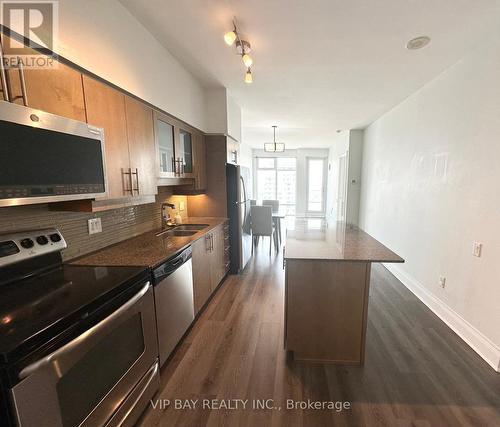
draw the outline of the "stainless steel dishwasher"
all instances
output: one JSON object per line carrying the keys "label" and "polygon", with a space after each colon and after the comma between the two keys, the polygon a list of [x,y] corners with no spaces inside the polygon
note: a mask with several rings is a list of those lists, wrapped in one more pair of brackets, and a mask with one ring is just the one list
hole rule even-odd
{"label": "stainless steel dishwasher", "polygon": [[160,365],[163,365],[194,319],[193,281],[192,278],[192,250],[189,246],[188,248],[177,254],[158,267],[153,270],[154,284],[154,290],[159,348]]}

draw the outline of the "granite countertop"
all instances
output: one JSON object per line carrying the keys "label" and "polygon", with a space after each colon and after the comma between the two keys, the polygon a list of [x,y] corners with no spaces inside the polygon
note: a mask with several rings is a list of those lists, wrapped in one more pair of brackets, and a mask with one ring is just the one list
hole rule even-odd
{"label": "granite countertop", "polygon": [[344,223],[329,222],[323,219],[297,219],[291,229],[287,229],[285,249],[285,260],[322,260],[345,261],[386,262],[403,263],[403,259],[361,229]]}
{"label": "granite countertop", "polygon": [[68,263],[75,265],[112,266],[141,266],[154,268],[178,252],[184,249],[194,242],[219,225],[227,221],[227,218],[199,217],[191,217],[183,220],[183,224],[209,224],[206,228],[200,230],[191,236],[175,236],[157,235],[161,230],[157,229],[123,241],[71,261]]}

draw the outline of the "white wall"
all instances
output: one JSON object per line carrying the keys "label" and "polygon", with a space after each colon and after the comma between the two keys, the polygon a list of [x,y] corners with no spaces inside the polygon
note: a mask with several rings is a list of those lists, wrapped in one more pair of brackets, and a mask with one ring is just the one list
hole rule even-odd
{"label": "white wall", "polygon": [[59,46],[57,52],[73,62],[200,129],[205,131],[206,123],[206,113],[205,90],[199,82],[116,0],[60,0],[59,5]]}
{"label": "white wall", "polygon": [[328,163],[329,163],[328,180],[327,211],[327,217],[333,220],[337,220],[338,216],[337,208],[338,210],[339,172],[339,157],[347,153],[348,157],[347,195],[346,196],[346,221],[350,224],[358,225],[358,221],[360,200],[363,141],[364,130],[346,130],[336,135],[329,152]]}
{"label": "white wall", "polygon": [[[266,152],[262,149],[253,149],[253,157],[297,157],[296,188],[296,216],[305,216],[307,209],[307,157],[323,158],[328,159],[329,151],[328,149],[307,149],[302,148],[286,150],[284,153],[270,153]],[[256,183],[254,178],[254,195],[256,195]],[[255,170],[256,164],[254,164],[254,172]],[[328,182],[327,184],[327,193],[328,191]]]}
{"label": "white wall", "polygon": [[362,130],[350,130],[349,135],[350,138],[349,143],[348,170],[347,185],[347,199],[346,220],[348,224],[358,225],[359,221],[359,210],[360,206],[361,184],[362,158],[364,131]]}
{"label": "white wall", "polygon": [[329,164],[327,191],[327,210],[326,214],[328,218],[335,220],[337,216],[338,182],[339,157],[349,151],[349,131],[343,131],[340,133],[334,135],[332,145],[329,151],[328,163]]}
{"label": "white wall", "polygon": [[[470,54],[366,129],[364,143],[360,221],[362,228],[403,257],[406,263],[392,270],[493,366],[499,367],[500,359],[500,148],[500,42],[497,36]],[[479,259],[471,254],[473,240],[483,242],[483,254]],[[446,276],[446,286],[443,290],[439,284],[439,276]]]}
{"label": "white wall", "polygon": [[238,142],[242,142],[241,127],[241,109],[240,107],[229,94],[226,88],[214,88],[207,91],[206,107],[207,109],[207,120],[206,133],[221,134],[227,135]]}

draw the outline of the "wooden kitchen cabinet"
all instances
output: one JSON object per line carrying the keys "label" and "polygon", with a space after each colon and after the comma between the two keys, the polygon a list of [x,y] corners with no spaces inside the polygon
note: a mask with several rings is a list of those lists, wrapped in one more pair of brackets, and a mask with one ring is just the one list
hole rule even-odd
{"label": "wooden kitchen cabinet", "polygon": [[210,234],[206,234],[205,236],[196,241],[192,245],[192,256],[193,278],[194,303],[195,309],[195,313],[198,313],[210,297],[212,292],[212,283],[210,271],[211,258],[210,247],[211,247]]}
{"label": "wooden kitchen cabinet", "polygon": [[192,194],[193,192],[200,193],[204,191],[207,185],[206,164],[206,155],[204,135],[195,129],[165,114],[156,111],[154,114],[154,123],[156,142],[158,171],[157,178],[166,182],[170,179],[173,185],[178,185],[176,194]]}
{"label": "wooden kitchen cabinet", "polygon": [[179,161],[181,166],[180,170],[182,177],[187,178],[194,178],[193,134],[191,131],[187,130],[183,126],[179,126],[178,133],[177,143],[176,148],[176,156]]}
{"label": "wooden kitchen cabinet", "polygon": [[[86,122],[86,117],[82,78],[81,73],[53,59],[54,68],[24,68],[22,72],[25,80],[27,105],[29,107],[76,120]],[[12,102],[20,105],[24,105],[21,86],[21,72],[17,69],[7,69],[10,97]],[[5,55],[16,55],[16,50],[11,48],[11,39],[3,34],[1,40]],[[34,51],[34,54],[40,55]]]}
{"label": "wooden kitchen cabinet", "polygon": [[222,226],[218,226],[212,231],[213,247],[211,267],[210,273],[211,271],[212,292],[217,287],[219,283],[222,279],[224,275],[223,265],[224,263],[223,231]]}
{"label": "wooden kitchen cabinet", "polygon": [[[174,187],[174,194],[185,195],[202,194],[206,193],[208,187],[207,170],[207,163],[206,148],[205,135],[198,131],[193,131],[192,136],[192,144],[193,172],[189,176],[193,180],[188,180],[188,183]],[[186,174],[184,177],[188,177]]]}
{"label": "wooden kitchen cabinet", "polygon": [[196,314],[201,309],[216,289],[229,270],[229,266],[226,249],[229,240],[225,238],[226,234],[225,225],[219,225],[209,232],[203,237],[192,244],[193,285],[194,291],[194,301]]}
{"label": "wooden kitchen cabinet", "polygon": [[207,177],[206,154],[206,147],[204,135],[200,132],[196,132],[194,135],[194,143],[193,147],[194,155],[194,191],[203,191],[207,189]]}
{"label": "wooden kitchen cabinet", "polygon": [[175,121],[170,117],[164,114],[155,111],[154,116],[154,126],[159,169],[157,174],[159,178],[178,178],[178,165],[175,161],[176,132]]}
{"label": "wooden kitchen cabinet", "polygon": [[128,145],[130,160],[130,167],[132,170],[132,177],[133,191],[134,195],[154,195],[158,193],[156,170],[156,155],[154,133],[153,110],[144,104],[128,96],[125,96],[125,107],[127,131]]}
{"label": "wooden kitchen cabinet", "polygon": [[114,199],[132,195],[131,179],[129,173],[130,161],[129,156],[127,136],[127,127],[125,109],[125,95],[102,83],[87,76],[83,76],[84,89],[88,123],[104,129],[105,158],[106,168],[108,199]]}
{"label": "wooden kitchen cabinet", "polygon": [[213,284],[212,292],[218,286],[229,270],[229,227],[225,224],[217,226],[212,232],[213,238],[213,248],[211,265],[212,286]]}

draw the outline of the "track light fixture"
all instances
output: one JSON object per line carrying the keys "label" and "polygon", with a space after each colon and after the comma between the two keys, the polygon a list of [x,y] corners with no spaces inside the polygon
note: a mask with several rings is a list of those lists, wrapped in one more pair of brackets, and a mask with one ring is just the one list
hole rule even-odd
{"label": "track light fixture", "polygon": [[253,64],[253,58],[249,54],[251,51],[251,46],[249,42],[241,38],[235,22],[233,20],[233,30],[228,32],[224,34],[224,41],[230,46],[235,45],[237,54],[241,56],[243,64],[246,68],[246,72],[243,80],[247,83],[253,83],[253,78],[251,68]]}

